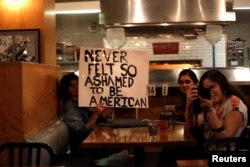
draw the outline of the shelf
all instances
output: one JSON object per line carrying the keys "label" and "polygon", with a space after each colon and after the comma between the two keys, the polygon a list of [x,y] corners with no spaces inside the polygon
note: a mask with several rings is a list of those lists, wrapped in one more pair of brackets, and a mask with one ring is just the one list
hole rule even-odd
{"label": "shelf", "polygon": [[66,72],[71,72],[78,71],[79,69],[79,61],[56,61],[58,62],[56,63],[62,67],[62,71],[68,73]]}
{"label": "shelf", "polygon": [[57,64],[62,65],[78,65],[79,63],[79,61],[57,61]]}

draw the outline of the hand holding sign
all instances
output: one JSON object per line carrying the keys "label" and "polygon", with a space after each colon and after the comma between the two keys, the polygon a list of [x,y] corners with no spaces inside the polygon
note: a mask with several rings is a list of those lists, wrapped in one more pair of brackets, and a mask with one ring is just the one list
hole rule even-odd
{"label": "hand holding sign", "polygon": [[102,114],[105,108],[104,104],[103,103],[99,103],[94,110],[96,112],[93,112],[99,116]]}

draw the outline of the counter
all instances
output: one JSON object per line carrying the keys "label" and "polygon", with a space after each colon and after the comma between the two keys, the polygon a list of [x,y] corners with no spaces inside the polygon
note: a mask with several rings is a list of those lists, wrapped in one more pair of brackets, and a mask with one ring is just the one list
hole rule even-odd
{"label": "counter", "polygon": [[[151,84],[155,84],[157,88],[163,86],[161,85],[166,83],[170,86],[168,87],[178,87],[178,76],[182,69],[167,69],[163,70],[150,70],[149,73],[149,83]],[[231,83],[234,85],[250,85],[250,72],[249,68],[237,67],[234,67],[230,68],[215,68],[221,71],[226,77],[229,81]],[[198,78],[199,79],[202,75],[204,73],[208,70],[214,69],[212,68],[191,68],[197,76]]]}

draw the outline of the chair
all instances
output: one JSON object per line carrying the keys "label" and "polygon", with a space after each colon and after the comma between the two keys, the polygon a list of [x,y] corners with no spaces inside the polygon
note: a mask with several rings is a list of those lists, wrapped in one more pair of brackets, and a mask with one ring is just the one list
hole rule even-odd
{"label": "chair", "polygon": [[195,159],[191,159],[185,160],[187,159],[177,160],[176,162],[178,167],[185,166],[192,166],[192,165],[196,166],[203,167],[208,165],[208,160],[207,160],[209,157],[208,156],[209,151],[245,151],[250,150],[250,138],[244,137],[238,137],[234,138],[219,138],[208,140],[205,142],[204,146],[204,150],[203,154],[206,154],[207,158],[207,159],[200,159],[201,158]]}
{"label": "chair", "polygon": [[[6,143],[0,146],[0,157],[4,157],[4,155],[6,156],[7,160],[6,162],[8,166],[30,166],[34,165],[38,166],[43,165],[54,165],[55,163],[56,155],[53,149],[46,144],[42,143],[28,143],[20,142],[17,142],[13,143]],[[50,158],[46,160],[48,160],[47,164],[44,164],[45,157]]]}
{"label": "chair", "polygon": [[208,151],[243,151],[250,150],[250,138],[244,137],[237,137],[235,138],[219,138],[206,141],[205,145],[204,146],[207,150]]}

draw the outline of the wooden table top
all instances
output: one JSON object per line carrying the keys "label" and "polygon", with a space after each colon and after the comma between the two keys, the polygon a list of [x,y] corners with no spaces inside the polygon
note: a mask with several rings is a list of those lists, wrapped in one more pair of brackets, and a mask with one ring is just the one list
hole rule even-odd
{"label": "wooden table top", "polygon": [[157,136],[150,136],[148,131],[148,127],[136,127],[122,128],[100,127],[95,127],[93,131],[82,143],[82,147],[87,148],[92,148],[115,147],[138,147],[157,146],[161,147],[166,146],[190,146],[195,145],[195,140],[191,136],[188,131],[185,125],[171,125],[166,129],[158,129]]}

